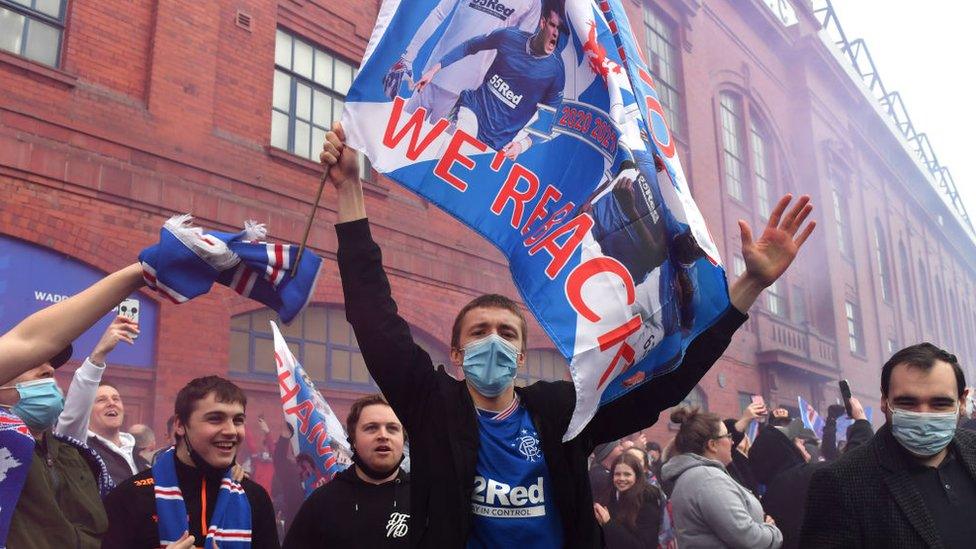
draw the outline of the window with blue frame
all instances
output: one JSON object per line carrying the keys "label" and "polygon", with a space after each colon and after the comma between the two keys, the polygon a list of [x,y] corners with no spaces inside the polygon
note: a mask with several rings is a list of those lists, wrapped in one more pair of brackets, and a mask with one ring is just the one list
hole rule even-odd
{"label": "window with blue frame", "polygon": [[67,0],[0,0],[0,49],[52,67],[58,67],[60,62]]}
{"label": "window with blue frame", "polygon": [[[231,320],[230,371],[236,374],[273,377],[275,373],[274,346],[269,321],[276,321],[289,347],[313,381],[326,383],[325,387],[375,391],[377,387],[368,372],[351,326],[346,320],[344,310],[341,306],[312,304],[288,326],[277,322],[277,315],[267,308],[234,316]],[[446,347],[421,334],[414,333],[415,341],[430,354],[435,365],[448,362]]]}

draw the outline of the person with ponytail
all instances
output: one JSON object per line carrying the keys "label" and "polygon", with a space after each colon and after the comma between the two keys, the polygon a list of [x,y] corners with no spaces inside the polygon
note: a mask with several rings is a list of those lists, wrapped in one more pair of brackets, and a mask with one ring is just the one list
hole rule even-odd
{"label": "person with ponytail", "polygon": [[606,549],[623,549],[657,547],[661,516],[660,496],[657,488],[647,483],[643,461],[628,451],[618,457],[611,467],[614,490],[607,507],[595,502],[594,509],[596,518],[603,530]]}
{"label": "person with ponytail", "polygon": [[674,441],[675,455],[661,468],[664,479],[674,485],[671,501],[679,547],[685,549],[726,547],[731,548],[779,549],[784,538],[773,520],[764,514],[761,504],[751,492],[733,479],[725,468],[731,463],[733,446],[731,434],[719,416],[695,408],[681,407],[672,413],[671,421],[681,425]]}

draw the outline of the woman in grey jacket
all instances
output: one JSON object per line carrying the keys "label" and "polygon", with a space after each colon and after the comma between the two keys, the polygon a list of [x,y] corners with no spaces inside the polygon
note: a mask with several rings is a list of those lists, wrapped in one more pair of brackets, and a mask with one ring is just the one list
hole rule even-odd
{"label": "woman in grey jacket", "polygon": [[764,514],[760,503],[751,492],[739,484],[730,476],[725,468],[732,460],[732,444],[731,435],[718,415],[684,407],[674,412],[670,418],[681,426],[674,442],[674,448],[679,454],[669,460],[662,468],[662,477],[675,486],[671,499],[674,524],[677,531],[678,546],[684,549],[725,547],[749,549],[755,548],[778,549],[782,543],[782,535],[772,519]]}

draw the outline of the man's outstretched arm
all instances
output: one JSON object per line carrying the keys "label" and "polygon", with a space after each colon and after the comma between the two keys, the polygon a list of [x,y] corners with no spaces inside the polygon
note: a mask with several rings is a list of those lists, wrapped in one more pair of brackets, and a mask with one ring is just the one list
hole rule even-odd
{"label": "man's outstretched arm", "polygon": [[338,222],[336,228],[338,239],[338,261],[345,302],[346,317],[352,326],[368,370],[409,430],[414,418],[421,417],[416,412],[426,400],[425,389],[430,388],[434,373],[430,357],[413,341],[408,323],[399,315],[383,265],[380,247],[373,241],[366,215],[355,150],[345,146],[345,136],[340,124],[336,123],[326,137],[326,143],[320,156],[337,191]]}
{"label": "man's outstretched arm", "polygon": [[0,337],[0,384],[5,384],[27,370],[39,366],[53,357],[110,311],[124,299],[144,284],[141,264],[135,263],[107,276],[81,292],[65,300],[45,308],[31,315]]}
{"label": "man's outstretched arm", "polygon": [[690,343],[680,366],[673,372],[645,384],[600,409],[587,427],[595,443],[608,442],[655,424],[661,411],[680,403],[721,356],[731,340],[731,336],[746,319],[746,313],[762,291],[782,276],[795,258],[800,248],[814,229],[815,222],[804,223],[812,210],[808,196],[802,196],[790,211],[784,215],[792,199],[792,195],[784,195],[776,206],[760,238],[754,241],[751,229],[745,221],[739,220],[742,242],[742,254],[746,264],[746,272],[729,287],[731,307],[708,329],[703,332]]}

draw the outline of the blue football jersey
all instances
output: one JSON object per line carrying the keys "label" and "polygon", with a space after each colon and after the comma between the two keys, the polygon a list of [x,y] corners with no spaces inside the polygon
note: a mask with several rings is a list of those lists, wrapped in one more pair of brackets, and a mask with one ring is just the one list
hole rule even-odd
{"label": "blue football jersey", "polygon": [[483,50],[496,50],[496,57],[486,72],[484,82],[477,89],[464,91],[460,98],[460,105],[471,110],[478,120],[478,139],[498,151],[508,144],[536,112],[538,103],[556,107],[561,102],[565,78],[563,62],[557,51],[548,55],[536,56],[529,53],[529,42],[533,34],[510,27],[465,42],[447,54],[440,63],[445,67],[463,57]]}

